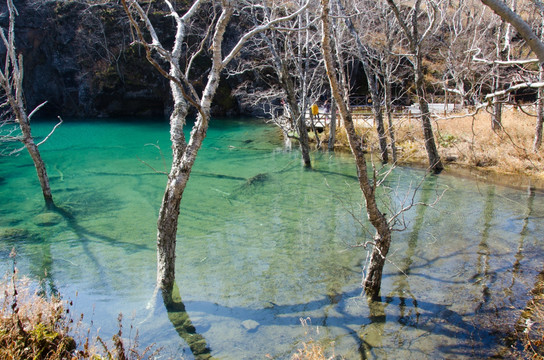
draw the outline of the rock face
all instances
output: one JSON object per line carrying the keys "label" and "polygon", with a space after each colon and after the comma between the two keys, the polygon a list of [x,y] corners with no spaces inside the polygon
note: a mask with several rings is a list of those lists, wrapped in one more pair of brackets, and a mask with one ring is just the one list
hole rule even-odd
{"label": "rock face", "polygon": [[[148,116],[163,116],[169,113],[170,96],[168,83],[147,61],[144,50],[136,45],[131,45],[132,35],[126,15],[118,2],[86,1],[20,0],[16,5],[20,14],[16,19],[16,47],[24,58],[24,83],[27,106],[29,111],[46,100],[47,104],[36,116],[93,117]],[[222,100],[214,108],[214,115],[238,114],[237,104],[231,95],[229,83],[223,81],[219,92]],[[172,20],[159,14],[154,20],[162,34],[171,34]],[[5,29],[8,22],[5,2],[0,0],[0,25]],[[0,57],[6,51],[0,46]]]}

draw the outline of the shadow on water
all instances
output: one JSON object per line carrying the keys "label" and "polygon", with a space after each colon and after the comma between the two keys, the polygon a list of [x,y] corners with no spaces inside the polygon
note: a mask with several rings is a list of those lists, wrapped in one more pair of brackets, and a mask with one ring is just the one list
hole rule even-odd
{"label": "shadow on water", "polygon": [[183,302],[181,296],[180,291],[176,283],[174,281],[174,287],[172,296],[173,302],[166,307],[168,318],[174,327],[179,336],[186,342],[196,360],[204,360],[213,359],[210,348],[205,338],[201,334],[197,333],[196,329],[191,320]]}
{"label": "shadow on water", "polygon": [[[89,246],[89,242],[98,241],[104,242],[111,246],[120,247],[129,253],[139,251],[150,250],[149,246],[135,244],[110,237],[90,230],[79,224],[77,218],[69,211],[55,204],[52,204],[45,207],[42,214],[49,212],[55,213],[61,216],[65,221],[68,227],[76,236],[78,240],[78,244],[84,249],[83,253],[89,258],[87,264],[93,264],[98,271],[102,280],[107,279],[107,266],[101,263],[100,259],[95,256]],[[51,254],[50,243],[49,239],[44,239],[40,237],[36,243],[40,247],[40,251],[31,252],[31,258],[36,258],[31,261],[31,270],[38,279],[47,282],[49,289],[43,288],[43,293],[48,291],[52,294],[56,294],[57,290],[52,277],[52,269],[53,259]]]}
{"label": "shadow on water", "polygon": [[[388,339],[392,336],[386,332],[392,329],[385,327],[388,322],[395,321],[403,325],[394,331],[400,338],[407,329],[417,330],[423,337],[432,335],[439,336],[453,340],[435,348],[439,353],[462,357],[488,356],[490,349],[489,344],[494,343],[505,335],[477,326],[472,320],[475,316],[505,310],[500,309],[461,312],[455,311],[452,304],[445,304],[417,299],[406,283],[397,283],[398,287],[391,296],[382,296],[373,301],[361,295],[361,289],[357,288],[353,290],[338,293],[333,297],[325,295],[312,301],[301,303],[280,305],[270,302],[266,307],[257,309],[240,306],[225,306],[215,302],[196,300],[182,301],[178,287],[174,287],[174,305],[167,307],[168,317],[179,335],[188,345],[196,359],[212,359],[212,351],[203,335],[197,333],[186,309],[196,313],[202,313],[214,317],[235,319],[240,325],[247,320],[253,321],[257,324],[257,330],[262,327],[292,327],[299,323],[302,313],[317,313],[323,315],[311,316],[312,324],[329,329],[338,328],[355,343],[358,353],[357,357],[362,359],[387,357],[388,353],[395,350],[393,345]],[[444,254],[429,260],[423,267],[442,259],[458,257],[462,253],[457,251],[450,254]],[[423,357],[429,357],[418,346],[410,350],[414,357],[419,353]],[[408,248],[405,264],[410,263],[413,249]],[[450,283],[454,281],[432,278],[433,281]],[[386,277],[397,276],[389,273]],[[464,279],[457,282],[464,283]],[[409,293],[407,297],[402,293]]]}
{"label": "shadow on water", "polygon": [[520,235],[518,244],[518,248],[516,253],[514,257],[515,261],[512,268],[512,280],[509,288],[510,296],[511,301],[513,302],[515,296],[514,287],[516,285],[516,281],[521,281],[521,277],[522,273],[521,268],[521,263],[524,258],[523,254],[524,244],[526,238],[529,232],[530,219],[532,219],[533,215],[534,201],[536,192],[534,187],[529,186],[527,190],[527,202],[526,213],[523,219],[523,224],[519,234]]}
{"label": "shadow on water", "polygon": [[[463,345],[444,345],[441,351],[448,354],[471,356],[488,351],[488,343],[491,337],[496,335],[478,327],[464,318],[474,314],[462,314],[454,311],[447,305],[396,296],[381,297],[374,301],[361,296],[360,288],[340,294],[341,300],[334,304],[335,315],[311,317],[312,324],[329,328],[335,327],[340,328],[357,344],[359,359],[374,358],[373,352],[377,350],[384,355],[388,353],[387,344],[382,344],[385,325],[389,321],[386,311],[387,307],[394,305],[405,308],[412,308],[412,320],[402,322],[405,327],[417,329],[424,333],[443,336],[452,339],[468,339],[472,341],[471,346]],[[262,309],[253,309],[242,307],[230,307],[205,301],[188,301],[184,304],[180,302],[175,306],[168,309],[168,316],[178,333],[188,344],[196,359],[207,359],[211,357],[210,350],[203,336],[196,333],[185,309],[185,304],[193,310],[216,316],[226,317],[240,321],[251,319],[258,323],[259,327],[270,326],[293,326],[300,322],[300,312],[310,312],[332,307],[330,298],[326,296],[310,302],[291,305],[270,304],[273,306]],[[354,302],[360,303],[361,310],[358,315],[346,310]],[[369,311],[363,309],[365,303]]]}

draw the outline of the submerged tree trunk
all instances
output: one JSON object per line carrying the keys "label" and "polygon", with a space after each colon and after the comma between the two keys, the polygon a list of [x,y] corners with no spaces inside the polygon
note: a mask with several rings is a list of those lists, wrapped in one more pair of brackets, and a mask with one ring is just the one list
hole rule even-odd
{"label": "submerged tree trunk", "polygon": [[30,118],[34,112],[42,106],[43,104],[38,107],[29,115],[27,115],[23,93],[23,60],[22,55],[17,56],[15,45],[15,36],[14,31],[16,10],[12,0],[7,0],[7,5],[9,13],[9,26],[7,38],[2,28],[1,37],[6,50],[5,62],[3,67],[3,71],[0,71],[0,84],[15,120],[18,124],[22,133],[22,142],[27,150],[33,161],[41,187],[46,206],[52,208],[54,204],[46,168],[40,153],[31,133]]}
{"label": "submerged tree trunk", "polygon": [[40,153],[31,133],[31,129],[29,121],[25,114],[18,114],[18,121],[23,134],[23,142],[33,161],[40,184],[45,202],[47,208],[52,208],[54,204],[47,173],[44,161],[41,157]]}
{"label": "submerged tree trunk", "polygon": [[381,279],[384,265],[391,241],[391,232],[386,217],[379,209],[377,204],[375,195],[376,183],[371,184],[367,172],[367,166],[365,157],[362,146],[361,139],[356,133],[352,117],[345,100],[342,97],[337,78],[337,72],[331,48],[330,41],[329,8],[329,0],[321,0],[322,38],[322,49],[332,94],[336,100],[340,116],[343,120],[350,147],[354,156],[357,169],[359,184],[364,196],[366,205],[367,215],[371,224],[376,230],[371,258],[365,279],[363,285],[366,294],[372,298],[378,298],[381,286]]}

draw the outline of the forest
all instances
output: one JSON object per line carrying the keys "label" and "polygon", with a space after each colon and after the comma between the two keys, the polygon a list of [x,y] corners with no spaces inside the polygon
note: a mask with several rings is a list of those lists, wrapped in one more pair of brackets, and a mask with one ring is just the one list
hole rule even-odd
{"label": "forest", "polygon": [[[544,354],[542,239],[543,182],[542,133],[544,118],[544,3],[538,0],[363,0],[223,1],[127,0],[8,0],[0,6],[2,116],[0,120],[0,254],[4,273],[0,333],[0,356],[6,358],[70,359],[77,358],[313,359],[420,358],[542,358]],[[132,317],[128,336],[126,317]]]}

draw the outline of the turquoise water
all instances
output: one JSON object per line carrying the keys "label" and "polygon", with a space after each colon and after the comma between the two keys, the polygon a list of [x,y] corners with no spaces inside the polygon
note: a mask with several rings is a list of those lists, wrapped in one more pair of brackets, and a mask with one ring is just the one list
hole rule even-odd
{"label": "turquoise water", "polygon": [[[47,165],[56,204],[65,211],[66,217],[44,212],[38,181],[28,155],[0,159],[0,270],[5,273],[13,266],[8,254],[15,246],[20,273],[42,281],[43,290],[74,301],[75,312],[85,313],[85,320],[106,339],[117,331],[117,315],[122,312],[126,323],[139,329],[140,343],[161,345],[165,354],[191,359],[193,350],[186,343],[196,336],[218,359],[241,359],[288,358],[301,341],[318,340],[347,359],[376,358],[406,359],[487,357],[501,352],[499,331],[516,322],[537,277],[542,270],[544,201],[541,190],[518,190],[444,175],[424,178],[422,170],[396,168],[379,191],[389,214],[400,208],[408,190],[419,187],[415,201],[432,202],[444,189],[448,189],[434,207],[417,207],[405,214],[405,231],[395,233],[384,275],[381,301],[369,304],[361,294],[360,282],[367,251],[355,245],[371,238],[372,232],[365,219],[353,161],[349,155],[313,152],[314,171],[302,169],[298,152],[283,151],[276,129],[256,121],[214,120],[192,174],[182,202],[177,252],[177,282],[186,312],[182,317],[196,328],[196,335],[179,328],[180,314],[168,314],[163,306],[148,307],[154,300],[156,222],[169,162],[168,124],[164,122],[66,121],[40,150]],[[34,125],[34,134],[45,137],[54,123],[41,122]],[[305,328],[300,319],[311,319]]]}

